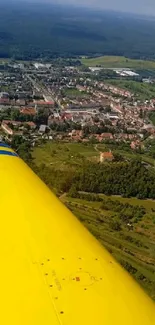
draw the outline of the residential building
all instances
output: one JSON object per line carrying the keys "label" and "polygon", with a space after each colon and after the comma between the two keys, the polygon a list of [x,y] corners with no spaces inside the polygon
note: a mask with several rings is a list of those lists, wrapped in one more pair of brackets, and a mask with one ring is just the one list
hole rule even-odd
{"label": "residential building", "polygon": [[106,161],[110,161],[109,162],[113,160],[114,158],[114,157],[111,151],[109,152],[101,152],[100,155],[100,162],[102,163]]}
{"label": "residential building", "polygon": [[44,133],[46,132],[47,126],[48,125],[41,125],[39,129],[39,133],[43,134]]}
{"label": "residential building", "polygon": [[25,107],[20,109],[20,113],[26,115],[36,115],[36,109],[34,108],[29,108]]}
{"label": "residential building", "polygon": [[2,127],[3,131],[9,135],[13,135],[14,132],[13,131],[10,126],[6,123],[5,122],[4,120],[1,124],[1,129]]}

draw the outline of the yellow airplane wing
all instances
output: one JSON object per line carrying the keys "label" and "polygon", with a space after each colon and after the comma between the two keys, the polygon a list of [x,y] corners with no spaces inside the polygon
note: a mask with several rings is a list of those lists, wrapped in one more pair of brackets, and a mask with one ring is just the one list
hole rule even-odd
{"label": "yellow airplane wing", "polygon": [[106,325],[155,325],[155,306],[151,300],[128,274],[117,263],[112,257],[99,243],[81,224],[73,215],[51,192],[44,184],[10,148],[1,143],[0,148],[0,210],[1,214],[0,223],[0,324],[7,325]]}

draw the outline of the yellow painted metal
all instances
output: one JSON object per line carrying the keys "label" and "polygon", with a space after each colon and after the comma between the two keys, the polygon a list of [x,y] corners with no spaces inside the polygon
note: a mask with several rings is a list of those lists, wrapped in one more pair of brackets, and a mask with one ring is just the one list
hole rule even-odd
{"label": "yellow painted metal", "polygon": [[22,160],[17,157],[0,155],[0,209],[1,213],[0,224],[0,323],[4,325],[53,325],[57,324],[66,325],[155,325],[155,311],[154,304],[143,291],[99,243],[80,223],[27,166]]}
{"label": "yellow painted metal", "polygon": [[3,151],[12,152],[13,154],[14,150],[12,148],[8,147],[2,147],[0,144],[0,152],[2,150]]}

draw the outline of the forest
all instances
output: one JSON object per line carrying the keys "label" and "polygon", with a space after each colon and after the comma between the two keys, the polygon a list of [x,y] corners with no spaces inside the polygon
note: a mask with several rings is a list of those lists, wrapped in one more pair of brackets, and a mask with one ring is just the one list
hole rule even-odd
{"label": "forest", "polygon": [[78,191],[82,191],[96,193],[103,193],[107,195],[121,195],[124,197],[136,197],[141,199],[146,198],[155,198],[155,177],[153,173],[149,170],[144,167],[139,159],[128,162],[120,162],[103,164],[98,164],[94,163],[84,164],[81,169],[74,177],[74,185]]}
{"label": "forest", "polygon": [[10,58],[22,60],[31,60],[39,58],[44,60],[59,57],[77,57],[81,55],[95,56],[108,55],[121,55],[132,58],[151,59],[155,59],[155,46],[154,42],[155,26],[155,20],[135,15],[102,11],[99,12],[86,9],[75,8],[71,6],[54,5],[47,3],[39,4],[15,2],[2,1],[0,5],[0,58]]}
{"label": "forest", "polygon": [[155,176],[152,170],[147,169],[142,163],[139,158],[128,162],[120,162],[106,163],[104,164],[88,162],[82,164],[81,167],[76,167],[76,172],[72,167],[64,172],[53,167],[49,167],[43,164],[37,167],[31,160],[30,165],[32,168],[47,185],[52,189],[56,189],[58,193],[62,193],[67,192],[72,193],[73,197],[77,191],[81,191],[93,193],[102,193],[106,195],[120,195],[127,198],[132,197],[136,197],[139,199],[147,199],[145,198],[155,199]]}

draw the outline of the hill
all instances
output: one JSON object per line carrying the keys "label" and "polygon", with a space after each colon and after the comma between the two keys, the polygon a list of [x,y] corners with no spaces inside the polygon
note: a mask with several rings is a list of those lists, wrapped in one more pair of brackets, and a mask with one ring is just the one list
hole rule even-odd
{"label": "hill", "polygon": [[105,68],[132,68],[141,70],[146,69],[155,69],[155,61],[141,60],[131,59],[121,56],[100,56],[102,57],[90,58],[86,58],[81,60],[82,64],[83,64],[89,67],[101,66]]}
{"label": "hill", "polygon": [[86,9],[75,8],[71,6],[53,5],[48,3],[38,4],[10,1],[0,3],[0,58],[8,58],[23,59],[27,60],[39,58],[48,59],[59,56],[63,56],[68,57],[82,55],[109,55],[122,56],[134,58],[155,59],[155,46],[154,42],[155,26],[155,20],[128,14],[109,12],[97,12]]}

